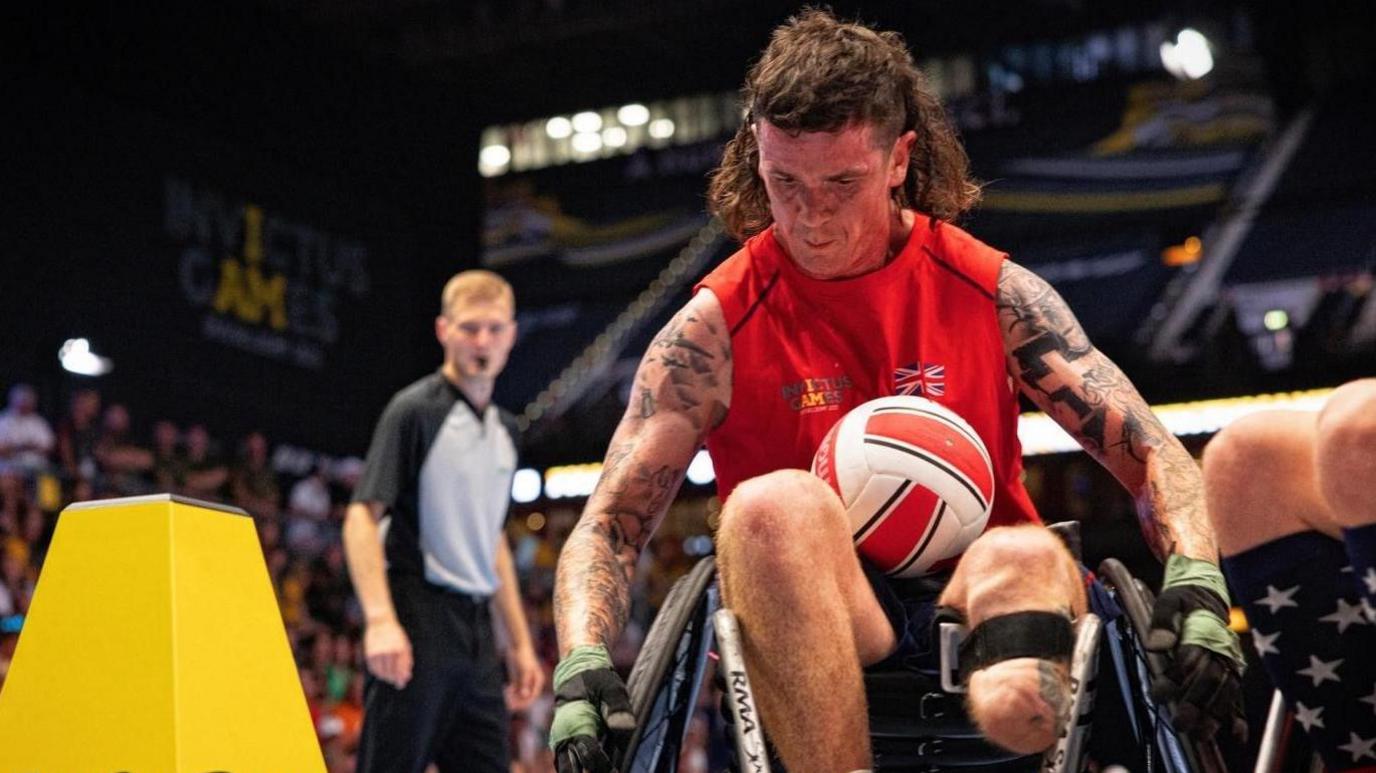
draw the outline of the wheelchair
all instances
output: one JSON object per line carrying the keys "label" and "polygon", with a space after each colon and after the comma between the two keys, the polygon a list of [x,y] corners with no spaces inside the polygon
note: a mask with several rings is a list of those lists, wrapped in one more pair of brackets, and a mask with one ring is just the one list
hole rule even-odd
{"label": "wheelchair", "polygon": [[[1119,763],[1131,770],[1170,773],[1220,773],[1227,769],[1216,744],[1189,738],[1173,729],[1171,708],[1150,699],[1151,677],[1165,668],[1162,656],[1145,651],[1139,632],[1147,630],[1154,597],[1118,560],[1103,561],[1089,591],[1097,603],[1073,625],[1076,638],[1071,662],[1072,718],[1054,746],[1042,755],[1022,756],[987,743],[967,716],[957,679],[956,651],[964,629],[956,623],[940,623],[941,678],[908,669],[864,672],[875,769],[887,773],[938,773],[942,771],[1034,771],[1068,773],[1084,770],[1091,759],[1101,764]],[[733,613],[721,606],[713,557],[708,555],[672,586],[629,674],[627,684],[638,725],[616,760],[621,773],[674,773],[702,691],[712,671],[722,692],[722,720],[729,734],[733,770],[767,773],[775,766],[754,703]],[[1053,526],[1079,558],[1077,523]]]}

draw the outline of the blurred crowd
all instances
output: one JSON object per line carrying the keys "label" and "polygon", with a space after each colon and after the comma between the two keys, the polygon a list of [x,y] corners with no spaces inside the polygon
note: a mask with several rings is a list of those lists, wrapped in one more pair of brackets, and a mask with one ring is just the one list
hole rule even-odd
{"label": "blurred crowd", "polygon": [[[357,459],[314,464],[304,475],[279,472],[269,438],[254,431],[228,445],[202,424],[156,419],[141,427],[120,402],[105,402],[95,388],[76,389],[61,411],[46,411],[29,385],[12,385],[0,421],[0,690],[61,509],[71,502],[167,492],[237,506],[253,516],[321,748],[331,773],[351,772],[362,716],[363,671],[361,646],[362,616],[350,584],[341,541],[344,511],[362,466]],[[1083,520],[1086,558],[1092,567],[1103,554],[1124,557],[1138,575],[1151,581],[1160,568],[1143,549],[1128,499],[1103,471],[1082,455],[1029,460],[1026,481],[1047,520]],[[631,622],[611,654],[620,671],[629,672],[647,628],[673,581],[711,548],[706,535],[717,501],[702,491],[684,491],[644,554],[633,590]],[[560,547],[577,520],[579,501],[565,504],[542,502],[514,507],[507,526],[537,651],[550,677],[558,656],[552,609],[554,569]],[[512,718],[512,773],[548,773],[554,769],[545,734],[554,704],[548,685],[544,696]],[[707,743],[717,719],[713,690],[704,690],[698,719],[690,729],[681,768],[687,773],[721,769],[719,744]]]}
{"label": "blurred crowd", "polygon": [[[362,717],[363,674],[361,644],[362,616],[349,580],[341,539],[344,510],[361,469],[358,459],[319,463],[302,476],[276,470],[270,439],[255,431],[229,443],[203,424],[154,419],[141,425],[123,404],[105,401],[95,388],[77,388],[59,411],[39,404],[37,391],[23,383],[11,386],[0,419],[0,690],[6,675],[61,508],[73,502],[167,492],[240,507],[253,517],[317,734],[331,773],[350,772]],[[514,512],[508,530],[539,655],[550,671],[557,659],[551,602],[556,555],[578,515],[574,505],[543,510],[533,505]],[[628,671],[648,621],[674,578],[693,564],[680,539],[659,539],[647,553],[634,604],[634,619],[615,655],[618,665]],[[546,695],[512,719],[513,772],[553,771],[545,737],[554,698],[547,686]],[[695,523],[702,530],[704,500],[681,505],[673,523]],[[701,743],[690,755],[688,770],[707,770]]]}

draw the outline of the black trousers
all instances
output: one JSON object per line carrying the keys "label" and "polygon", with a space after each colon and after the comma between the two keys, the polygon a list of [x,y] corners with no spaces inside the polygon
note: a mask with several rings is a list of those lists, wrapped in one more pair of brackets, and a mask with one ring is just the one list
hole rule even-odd
{"label": "black trousers", "polygon": [[389,584],[398,619],[410,639],[414,657],[412,680],[401,690],[370,675],[365,686],[364,717],[357,763],[357,773],[423,773],[432,761],[442,772],[509,773],[509,716],[503,700],[503,672],[496,648],[487,601],[444,590],[417,577],[389,575]]}

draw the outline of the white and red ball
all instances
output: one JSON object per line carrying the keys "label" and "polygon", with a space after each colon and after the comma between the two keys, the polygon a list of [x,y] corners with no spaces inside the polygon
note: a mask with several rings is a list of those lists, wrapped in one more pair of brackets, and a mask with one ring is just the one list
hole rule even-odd
{"label": "white and red ball", "polygon": [[986,527],[994,495],[994,475],[988,451],[976,432],[961,417],[949,409],[924,398],[900,395],[875,399],[854,408],[832,427],[815,453],[811,470],[837,491],[846,509],[858,552],[890,576],[911,577],[925,574],[937,563],[961,554]]}

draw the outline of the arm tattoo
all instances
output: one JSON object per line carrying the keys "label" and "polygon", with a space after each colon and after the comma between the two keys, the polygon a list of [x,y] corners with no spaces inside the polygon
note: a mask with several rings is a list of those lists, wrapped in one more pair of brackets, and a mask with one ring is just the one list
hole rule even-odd
{"label": "arm tattoo", "polygon": [[[703,431],[719,420],[716,409],[704,411],[704,393],[715,391],[721,385],[723,372],[729,365],[729,341],[719,334],[719,327],[687,309],[672,319],[652,342],[643,360],[636,384],[657,405],[680,412],[692,422],[694,429]],[[713,348],[719,349],[723,356],[712,353]]]}
{"label": "arm tattoo", "polygon": [[1214,539],[1205,514],[1202,482],[1197,465],[1175,438],[1162,425],[1121,370],[1091,344],[1072,312],[1051,286],[1030,271],[1006,260],[999,276],[997,310],[1011,374],[1019,381],[1028,397],[1067,430],[1135,496],[1144,534],[1155,551],[1162,557],[1176,547],[1190,556],[1215,559]]}
{"label": "arm tattoo", "polygon": [[[618,557],[625,548],[625,536],[616,518],[596,522],[584,518],[569,537],[560,558],[555,593],[555,616],[563,653],[580,644],[611,644],[627,620],[629,609],[629,582]],[[580,640],[570,642],[564,632],[576,620],[579,624]]]}
{"label": "arm tattoo", "polygon": [[689,463],[708,430],[725,416],[730,380],[729,338],[714,300],[709,306],[696,299],[670,321],[651,344],[639,366],[632,397],[606,455],[601,476],[579,522],[564,545],[556,572],[554,616],[562,654],[579,645],[613,643],[626,623],[630,604],[630,585],[639,556],[675,496]]}

